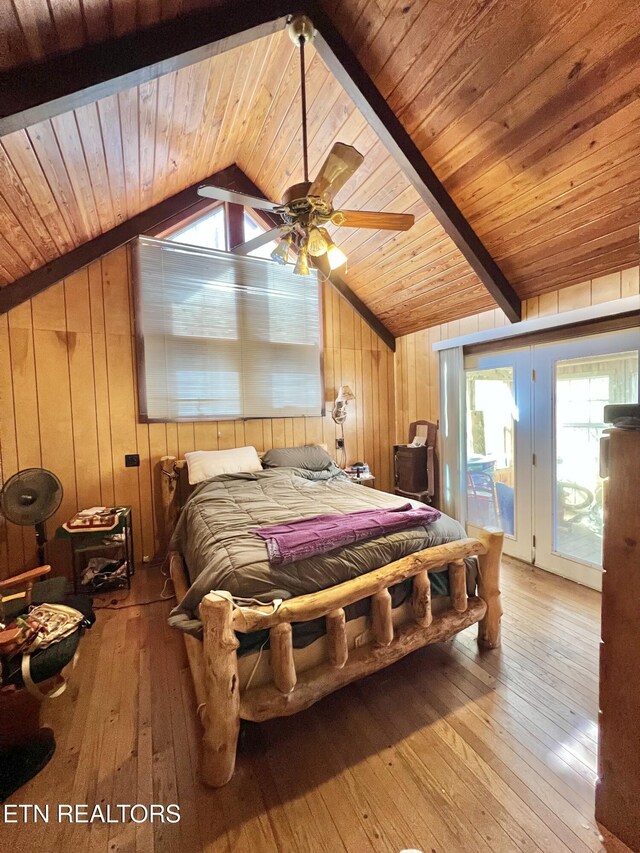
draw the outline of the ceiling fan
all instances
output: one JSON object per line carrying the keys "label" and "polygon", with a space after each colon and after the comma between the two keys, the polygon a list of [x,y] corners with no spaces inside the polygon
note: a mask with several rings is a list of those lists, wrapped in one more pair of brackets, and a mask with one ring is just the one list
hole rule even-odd
{"label": "ceiling fan", "polygon": [[414,215],[367,211],[335,210],[332,202],[338,192],[362,164],[364,157],[352,146],[336,141],[315,179],[309,181],[304,50],[304,46],[313,40],[315,32],[311,19],[304,15],[296,15],[291,18],[287,26],[290,38],[300,49],[303,166],[304,180],[288,188],[280,204],[209,185],[200,186],[197,193],[201,196],[279,214],[283,223],[234,248],[233,253],[245,255],[277,238],[280,242],[271,254],[272,259],[282,264],[287,264],[292,245],[298,250],[294,273],[309,275],[309,256],[316,257],[326,256],[330,269],[334,270],[346,263],[347,257],[335,244],[325,226],[329,223],[340,227],[406,231],[414,224]]}

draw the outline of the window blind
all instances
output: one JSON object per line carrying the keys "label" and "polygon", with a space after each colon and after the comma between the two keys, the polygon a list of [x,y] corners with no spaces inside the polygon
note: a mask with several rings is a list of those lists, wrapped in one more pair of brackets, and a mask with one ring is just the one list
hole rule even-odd
{"label": "window blind", "polygon": [[321,333],[319,287],[316,272],[304,278],[271,261],[185,245],[169,241],[139,237],[136,248],[136,324],[139,352],[140,415],[145,419],[166,421],[315,416],[322,413]]}

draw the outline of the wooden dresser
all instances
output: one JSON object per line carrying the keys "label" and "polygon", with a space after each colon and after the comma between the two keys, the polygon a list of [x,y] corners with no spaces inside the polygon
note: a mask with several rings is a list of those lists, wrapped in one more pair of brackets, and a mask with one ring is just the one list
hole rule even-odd
{"label": "wooden dresser", "polygon": [[600,662],[600,701],[598,782],[596,788],[596,818],[599,823],[635,851],[640,851],[640,432],[613,428],[602,442],[602,473],[606,475],[603,565],[605,570],[603,581]]}

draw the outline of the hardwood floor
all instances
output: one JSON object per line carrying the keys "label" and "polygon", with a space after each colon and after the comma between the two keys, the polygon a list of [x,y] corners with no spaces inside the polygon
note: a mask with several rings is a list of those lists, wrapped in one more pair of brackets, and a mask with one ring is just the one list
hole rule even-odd
{"label": "hardwood floor", "polygon": [[[199,736],[194,697],[181,636],[166,625],[167,603],[137,604],[99,612],[97,624],[85,637],[81,658],[66,695],[47,706],[43,718],[56,732],[58,748],[48,767],[10,800],[14,803],[180,804],[181,822],[74,825],[3,825],[3,848],[15,851],[219,851],[399,851],[409,848],[438,853],[516,851],[597,851],[615,849],[601,841],[593,817],[593,788],[595,779],[599,594],[511,560],[504,567],[504,638],[501,650],[479,654],[473,628],[447,643],[418,651],[391,668],[344,689],[297,716],[244,728],[236,776],[227,787],[213,791],[199,785],[196,772]],[[147,576],[144,596],[146,601],[151,584]]]}

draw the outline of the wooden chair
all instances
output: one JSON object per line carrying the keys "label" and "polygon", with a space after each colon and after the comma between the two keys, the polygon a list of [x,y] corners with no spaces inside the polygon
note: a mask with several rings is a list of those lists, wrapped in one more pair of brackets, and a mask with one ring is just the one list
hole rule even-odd
{"label": "wooden chair", "polygon": [[[24,688],[9,686],[0,689],[0,751],[30,743],[40,736],[40,714],[41,702]],[[5,605],[13,601],[20,606],[13,605],[17,613],[31,603],[33,584],[51,571],[51,566],[45,565],[0,581],[0,620],[4,619]],[[15,641],[16,630],[5,630],[0,633],[0,654]],[[50,685],[42,685],[43,689],[46,693]],[[56,679],[51,679],[52,684]]]}
{"label": "wooden chair", "polygon": [[467,476],[469,513],[473,523],[482,526],[493,526],[501,528],[499,504],[493,475],[485,472],[478,472],[468,471]]}
{"label": "wooden chair", "polygon": [[[31,604],[33,587],[35,582],[39,580],[51,571],[51,565],[45,565],[27,571],[15,576],[0,581],[0,622],[4,622],[4,613],[5,609],[4,605],[10,602],[20,602],[20,609],[27,607]],[[3,644],[2,633],[0,633],[0,652],[1,654]],[[5,590],[14,591],[5,595]]]}

